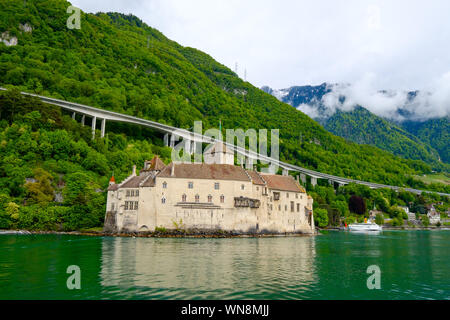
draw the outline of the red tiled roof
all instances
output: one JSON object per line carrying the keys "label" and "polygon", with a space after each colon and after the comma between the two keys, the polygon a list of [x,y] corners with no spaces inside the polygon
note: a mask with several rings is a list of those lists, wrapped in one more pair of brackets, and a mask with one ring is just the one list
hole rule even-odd
{"label": "red tiled roof", "polygon": [[166,167],[165,165],[160,158],[159,158],[156,154],[150,162],[149,167],[144,170],[147,170],[161,171]]}
{"label": "red tiled roof", "polygon": [[150,173],[146,172],[142,172],[140,175],[133,177],[122,185],[121,184],[120,188],[138,188],[143,181],[148,177]]}
{"label": "red tiled roof", "polygon": [[[178,164],[170,163],[157,177],[172,178],[202,179],[225,180],[250,181],[244,169],[238,166],[222,164],[207,164],[203,163],[199,164],[191,163],[176,163]],[[172,169],[174,165],[174,176],[171,175]]]}
{"label": "red tiled roof", "polygon": [[305,193],[305,189],[301,187],[293,177],[289,176],[274,175],[270,175],[262,174],[262,178],[267,182],[267,186],[271,189],[283,191],[300,192]]}
{"label": "red tiled roof", "polygon": [[252,180],[253,184],[258,185],[264,185],[266,184],[262,177],[255,171],[249,170],[247,170],[247,172],[250,176]]}
{"label": "red tiled roof", "polygon": [[119,189],[119,185],[117,184],[113,184],[109,186],[107,190],[110,191],[117,191],[115,190]]}

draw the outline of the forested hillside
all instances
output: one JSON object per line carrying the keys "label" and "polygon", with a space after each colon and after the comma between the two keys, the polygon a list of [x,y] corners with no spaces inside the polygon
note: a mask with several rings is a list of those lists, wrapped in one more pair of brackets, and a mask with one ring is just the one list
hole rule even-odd
{"label": "forested hillside", "polygon": [[357,107],[351,111],[345,112],[338,110],[331,117],[326,120],[324,127],[330,132],[360,144],[368,144],[376,146],[384,150],[388,150],[397,155],[405,158],[422,160],[433,165],[434,168],[446,168],[443,164],[439,162],[439,153],[414,135],[401,128],[395,124],[375,115],[366,109],[361,107]]}
{"label": "forested hillside", "polygon": [[442,161],[446,163],[450,163],[450,117],[445,117],[443,118],[426,120],[421,122],[419,121],[406,121],[400,124],[404,129],[418,137],[418,138],[432,146],[438,151]]}
{"label": "forested hillside", "polygon": [[[334,90],[337,85],[324,83],[317,86],[306,85],[302,86],[295,86],[285,89],[275,90],[267,86],[260,88],[266,92],[272,94],[280,100],[308,113],[311,117],[322,125],[330,132],[356,143],[372,145],[406,159],[421,160],[431,165],[434,170],[448,172],[450,171],[449,156],[450,149],[449,142],[449,127],[450,123],[448,117],[425,120],[419,119],[408,110],[408,105],[399,105],[393,115],[398,115],[403,121],[395,120],[381,117],[371,112],[363,105],[355,105],[352,110],[343,109],[339,106],[349,98],[342,94],[335,105],[329,102],[327,96]],[[408,92],[408,103],[414,103],[418,92]],[[387,94],[388,91],[380,91],[379,95]]]}
{"label": "forested hillside", "polygon": [[[233,72],[198,50],[183,47],[170,40],[135,17],[115,13],[103,14],[82,14],[80,30],[69,30],[66,26],[68,2],[55,0],[41,1],[23,1],[1,0],[0,5],[0,30],[18,38],[17,45],[9,46],[0,43],[0,83],[4,86],[13,85],[22,90],[83,103],[187,128],[191,127],[194,120],[204,120],[204,127],[217,126],[220,118],[224,128],[253,128],[280,129],[281,149],[280,158],[302,166],[332,174],[387,184],[417,186],[411,175],[431,171],[430,166],[421,161],[404,160],[373,147],[354,144],[333,135],[307,116],[238,78]],[[31,26],[31,30],[26,31],[25,25]]]}
{"label": "forested hillside", "polygon": [[[104,219],[106,198],[105,190],[113,172],[117,181],[121,181],[129,175],[133,164],[141,164],[158,153],[167,164],[171,153],[170,148],[154,145],[151,140],[151,136],[134,129],[132,136],[114,133],[128,131],[126,126],[115,129],[113,124],[105,140],[97,136],[93,141],[91,129],[76,122],[68,115],[63,115],[60,109],[43,104],[38,100],[21,96],[19,92],[0,92],[0,229],[17,228],[32,230],[64,230],[68,231],[100,227]],[[155,142],[161,144],[160,139]]]}

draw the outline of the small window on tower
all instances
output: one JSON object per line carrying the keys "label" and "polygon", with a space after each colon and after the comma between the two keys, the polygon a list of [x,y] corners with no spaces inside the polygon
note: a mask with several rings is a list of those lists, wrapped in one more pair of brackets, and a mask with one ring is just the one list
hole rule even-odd
{"label": "small window on tower", "polygon": [[211,203],[212,203],[212,195],[208,195],[208,202]]}
{"label": "small window on tower", "polygon": [[163,188],[163,189],[167,189],[167,182],[163,182],[163,186],[162,184]]}
{"label": "small window on tower", "polygon": [[214,190],[219,190],[220,188],[220,183],[215,183],[214,188],[216,189]]}
{"label": "small window on tower", "polygon": [[188,187],[189,189],[193,189],[193,182],[188,182]]}
{"label": "small window on tower", "polygon": [[186,202],[187,200],[187,196],[188,195],[184,194],[182,196],[182,202]]}
{"label": "small window on tower", "polygon": [[195,197],[195,202],[199,203],[198,202],[200,201],[200,197],[201,196],[197,195]]}
{"label": "small window on tower", "polygon": [[225,199],[225,196],[223,195],[221,195],[220,200],[221,203],[224,203]]}

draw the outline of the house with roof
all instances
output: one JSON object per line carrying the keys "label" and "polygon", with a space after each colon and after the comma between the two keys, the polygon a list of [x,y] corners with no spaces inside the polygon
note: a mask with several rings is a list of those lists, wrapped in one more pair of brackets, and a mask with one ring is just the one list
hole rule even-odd
{"label": "house with roof", "polygon": [[234,155],[227,150],[216,146],[210,149],[210,155],[205,154],[205,160],[209,157],[207,163],[171,163],[166,165],[156,156],[150,161],[146,161],[142,170],[137,174],[135,165],[130,176],[120,183],[111,180],[108,192],[105,222],[105,232],[151,232],[157,228],[174,229],[218,230],[248,233],[314,233],[313,199],[307,195],[305,189],[291,176],[266,174],[234,165]]}
{"label": "house with roof", "polygon": [[428,212],[427,213],[428,219],[429,217],[430,224],[436,224],[440,223],[441,219],[440,214],[436,209],[433,204],[426,206]]}

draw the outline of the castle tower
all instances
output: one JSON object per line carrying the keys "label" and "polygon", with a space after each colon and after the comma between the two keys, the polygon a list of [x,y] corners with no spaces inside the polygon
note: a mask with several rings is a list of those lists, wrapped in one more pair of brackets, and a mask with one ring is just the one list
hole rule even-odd
{"label": "castle tower", "polygon": [[115,179],[114,175],[113,175],[110,180],[109,182],[109,186],[115,185],[116,183],[115,184]]}
{"label": "castle tower", "polygon": [[234,152],[228,148],[226,146],[223,142],[218,142],[204,152],[204,157],[205,163],[210,164],[223,164],[234,165]]}

